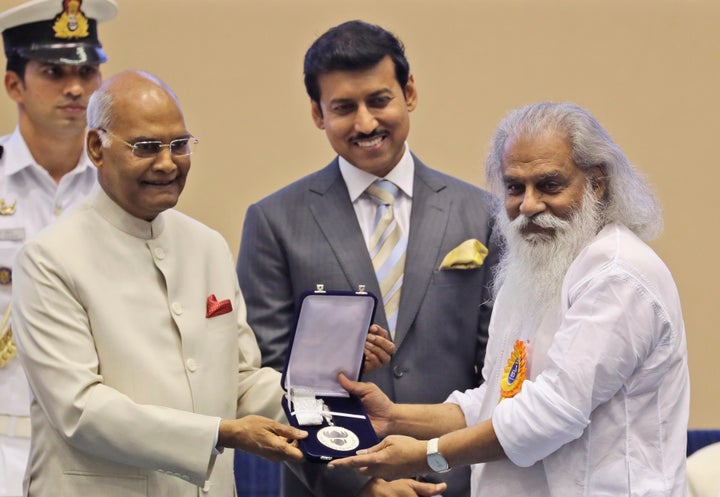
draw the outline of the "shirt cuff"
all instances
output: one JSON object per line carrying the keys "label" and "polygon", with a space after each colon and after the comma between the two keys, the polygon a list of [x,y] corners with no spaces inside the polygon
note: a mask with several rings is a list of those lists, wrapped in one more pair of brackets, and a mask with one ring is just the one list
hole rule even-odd
{"label": "shirt cuff", "polygon": [[528,467],[551,454],[564,445],[580,437],[590,421],[577,409],[571,405],[549,388],[544,388],[536,382],[527,380],[523,384],[522,391],[512,398],[501,401],[492,413],[492,424],[497,437],[507,456],[517,466]]}
{"label": "shirt cuff", "polygon": [[485,397],[484,393],[486,388],[485,384],[480,386],[463,392],[455,390],[451,394],[443,403],[452,403],[459,406],[465,418],[466,426],[472,426],[477,424],[484,420],[480,418],[482,402],[480,401]]}
{"label": "shirt cuff", "polygon": [[213,447],[212,454],[210,455],[215,456],[216,456],[223,453],[224,451],[224,447],[219,447],[217,446],[219,438],[219,433],[221,418],[217,418],[217,426]]}

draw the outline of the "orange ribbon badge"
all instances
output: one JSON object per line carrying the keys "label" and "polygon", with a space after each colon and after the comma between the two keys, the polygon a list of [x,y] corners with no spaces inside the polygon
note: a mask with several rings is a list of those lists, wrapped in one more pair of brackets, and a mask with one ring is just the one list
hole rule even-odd
{"label": "orange ribbon badge", "polygon": [[525,344],[522,340],[517,340],[513,350],[509,358],[500,383],[500,402],[505,398],[510,398],[516,395],[522,389],[522,385],[526,378],[527,373],[526,360],[527,354]]}

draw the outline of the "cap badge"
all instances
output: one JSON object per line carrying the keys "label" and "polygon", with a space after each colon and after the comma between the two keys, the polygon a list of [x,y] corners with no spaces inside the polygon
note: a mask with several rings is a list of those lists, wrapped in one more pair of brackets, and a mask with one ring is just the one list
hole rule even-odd
{"label": "cap badge", "polygon": [[84,38],[89,36],[89,23],[87,18],[81,10],[81,6],[82,0],[62,0],[63,10],[56,18],[53,27],[55,33],[55,37],[64,39],[75,38]]}

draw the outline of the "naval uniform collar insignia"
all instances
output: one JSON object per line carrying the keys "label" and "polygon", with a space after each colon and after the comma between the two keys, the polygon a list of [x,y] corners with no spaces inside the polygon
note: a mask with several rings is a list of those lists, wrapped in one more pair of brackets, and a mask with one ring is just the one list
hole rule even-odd
{"label": "naval uniform collar insignia", "polygon": [[4,199],[0,199],[0,216],[6,216],[13,215],[16,210],[16,200],[12,201],[9,205]]}

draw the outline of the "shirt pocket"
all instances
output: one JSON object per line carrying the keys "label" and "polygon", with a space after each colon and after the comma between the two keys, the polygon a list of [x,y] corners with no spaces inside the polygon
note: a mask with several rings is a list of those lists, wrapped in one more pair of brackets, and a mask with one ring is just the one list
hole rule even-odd
{"label": "shirt pocket", "polygon": [[[22,245],[28,237],[28,230],[22,218],[13,216],[10,220],[4,216],[0,216],[0,249],[4,250],[8,250],[12,249],[16,252]],[[6,261],[0,259],[0,263],[6,264]]]}
{"label": "shirt pocket", "polygon": [[480,282],[482,279],[484,269],[481,265],[480,267],[465,269],[457,269],[435,270],[432,275],[432,279],[431,284],[434,286],[454,286],[467,284],[469,282]]}
{"label": "shirt pocket", "polygon": [[67,472],[63,474],[60,493],[61,497],[96,496],[103,496],[110,497],[114,496],[133,497],[148,497],[148,488],[147,477],[140,475],[127,475],[123,476],[117,475],[97,474],[82,472]]}

